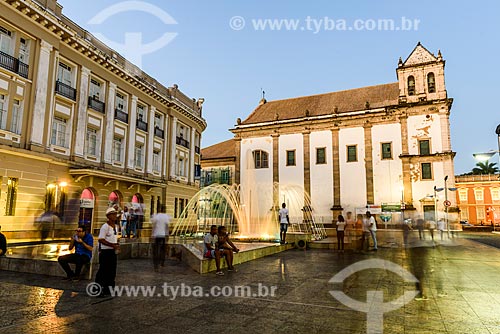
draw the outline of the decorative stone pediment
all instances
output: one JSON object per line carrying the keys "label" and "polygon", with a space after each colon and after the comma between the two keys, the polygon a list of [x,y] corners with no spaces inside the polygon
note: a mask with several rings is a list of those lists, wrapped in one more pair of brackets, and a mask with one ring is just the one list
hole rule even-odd
{"label": "decorative stone pediment", "polygon": [[419,42],[415,48],[406,60],[403,65],[404,66],[415,65],[428,62],[437,61],[438,59],[430,52],[424,47]]}

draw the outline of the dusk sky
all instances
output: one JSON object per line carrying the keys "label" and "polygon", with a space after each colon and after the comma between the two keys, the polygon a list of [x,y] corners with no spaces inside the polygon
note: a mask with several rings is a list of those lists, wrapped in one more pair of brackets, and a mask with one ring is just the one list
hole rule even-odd
{"label": "dusk sky", "polygon": [[[62,13],[93,34],[99,34],[111,41],[124,45],[127,36],[143,44],[153,43],[165,34],[165,40],[156,51],[141,56],[142,48],[124,48],[120,53],[128,58],[139,56],[143,70],[166,86],[176,83],[183,92],[194,98],[204,97],[203,115],[209,124],[202,137],[202,148],[233,137],[228,130],[233,127],[238,117],[245,119],[258,104],[264,89],[267,101],[316,94],[393,82],[397,82],[396,71],[399,57],[406,58],[419,41],[435,55],[440,49],[446,62],[445,77],[448,96],[454,99],[451,115],[452,148],[457,154],[455,158],[455,174],[471,171],[475,164],[472,153],[498,150],[496,127],[500,122],[500,107],[495,101],[498,96],[500,71],[497,63],[500,47],[498,42],[500,5],[495,1],[456,2],[450,1],[426,1],[412,2],[390,1],[355,1],[349,2],[317,1],[304,2],[278,1],[150,1],[146,2],[106,0],[58,0],[64,7]],[[393,19],[394,30],[377,29],[377,23],[383,19]],[[113,5],[120,10],[103,18],[103,10]],[[281,29],[271,29],[266,19],[277,20],[275,24],[282,23]],[[144,8],[154,8],[151,12],[136,10],[137,6]],[[498,154],[491,161],[498,162]]]}

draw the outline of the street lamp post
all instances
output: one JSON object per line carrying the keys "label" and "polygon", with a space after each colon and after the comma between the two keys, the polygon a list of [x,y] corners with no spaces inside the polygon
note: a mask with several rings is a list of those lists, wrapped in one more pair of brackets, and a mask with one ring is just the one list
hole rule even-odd
{"label": "street lamp post", "polygon": [[[496,126],[495,132],[497,136],[498,150],[496,151],[492,151],[494,150],[484,153],[474,153],[473,156],[476,160],[483,161],[487,161],[491,158],[496,154],[498,153],[499,165],[500,168],[500,124]],[[495,230],[495,226],[494,219],[493,217],[493,231]],[[500,179],[500,174],[499,177]]]}

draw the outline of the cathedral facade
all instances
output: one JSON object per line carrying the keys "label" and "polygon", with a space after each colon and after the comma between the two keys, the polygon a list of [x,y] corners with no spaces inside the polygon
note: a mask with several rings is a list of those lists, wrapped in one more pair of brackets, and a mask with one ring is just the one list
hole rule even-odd
{"label": "cathedral facade", "polygon": [[234,135],[235,181],[241,185],[242,203],[251,202],[257,191],[261,204],[259,215],[288,201],[283,190],[287,187],[294,186],[301,191],[303,198],[310,196],[311,207],[302,207],[303,212],[310,211],[328,221],[342,213],[360,213],[368,208],[374,213],[391,212],[392,223],[400,222],[402,217],[424,217],[429,220],[440,218],[446,214],[453,220],[456,210],[455,194],[450,194],[445,210],[444,199],[436,196],[435,187],[454,187],[454,153],[451,147],[449,118],[453,100],[447,95],[444,72],[445,64],[440,51],[436,56],[419,43],[405,60],[400,59],[396,70],[397,82],[317,95],[272,101],[267,101],[263,98],[257,108],[244,120],[238,119],[234,128],[230,130]]}

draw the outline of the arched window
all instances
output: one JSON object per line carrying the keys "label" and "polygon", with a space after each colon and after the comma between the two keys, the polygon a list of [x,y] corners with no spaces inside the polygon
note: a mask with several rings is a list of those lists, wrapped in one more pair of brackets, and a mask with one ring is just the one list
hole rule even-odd
{"label": "arched window", "polygon": [[268,153],[264,151],[260,150],[255,150],[257,151],[253,151],[253,154],[255,169],[267,168],[269,167],[268,160]]}
{"label": "arched window", "polygon": [[408,79],[408,95],[415,95],[415,78],[413,76],[409,76]]}
{"label": "arched window", "polygon": [[434,73],[430,72],[427,76],[428,92],[430,93],[434,93],[436,91],[435,86],[435,78]]}

